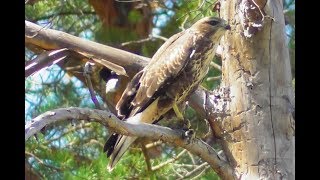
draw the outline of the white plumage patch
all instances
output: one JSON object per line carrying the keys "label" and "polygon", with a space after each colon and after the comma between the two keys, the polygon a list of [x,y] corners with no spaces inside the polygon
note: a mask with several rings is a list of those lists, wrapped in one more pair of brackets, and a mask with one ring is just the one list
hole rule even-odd
{"label": "white plumage patch", "polygon": [[39,63],[37,62],[32,62],[34,63],[30,63],[27,67],[26,65],[25,70],[26,70],[32,67],[33,66],[37,65]]}
{"label": "white plumage patch", "polygon": [[190,55],[189,57],[192,58],[193,54],[194,56],[195,50],[193,50]]}
{"label": "white plumage patch", "polygon": [[56,50],[49,53],[48,56],[51,56],[56,54],[62,51],[68,50],[66,49],[68,48],[64,48],[62,49]]}
{"label": "white plumage patch", "polygon": [[111,92],[115,92],[116,91],[116,87],[118,80],[119,79],[110,79],[106,84],[106,93]]}

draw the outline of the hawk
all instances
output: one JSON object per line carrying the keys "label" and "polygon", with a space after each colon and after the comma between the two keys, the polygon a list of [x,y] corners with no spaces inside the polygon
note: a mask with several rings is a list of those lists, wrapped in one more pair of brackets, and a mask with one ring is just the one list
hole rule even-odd
{"label": "hawk", "polygon": [[[116,106],[118,116],[131,123],[153,123],[158,120],[172,108],[179,119],[184,119],[179,110],[178,105],[186,101],[189,95],[195,91],[206,75],[209,69],[209,65],[214,55],[220,40],[226,30],[230,30],[230,27],[225,20],[215,17],[206,17],[201,19],[187,29],[170,37],[158,50],[154,55],[146,67],[135,75],[124,91]],[[115,133],[110,136],[105,145],[104,150],[110,158],[108,169],[111,172],[117,163],[129,147],[137,138],[121,135]]]}

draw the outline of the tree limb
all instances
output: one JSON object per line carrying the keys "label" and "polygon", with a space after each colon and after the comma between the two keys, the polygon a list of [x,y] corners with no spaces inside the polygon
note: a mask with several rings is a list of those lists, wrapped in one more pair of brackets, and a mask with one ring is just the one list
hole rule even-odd
{"label": "tree limb", "polygon": [[132,76],[146,65],[149,59],[142,56],[137,55],[118,49],[80,38],[57,30],[47,29],[35,24],[25,20],[25,41],[26,45],[32,45],[40,48],[46,50],[53,50],[62,48],[66,47],[69,49],[91,55],[98,59],[103,59],[108,61],[119,65],[125,68],[126,71]]}
{"label": "tree limb", "polygon": [[179,180],[180,180],[192,177],[193,176],[198,176],[198,175],[203,173],[204,171],[205,170],[206,170],[208,166],[210,167],[207,162],[206,162],[202,164],[197,167],[191,171],[189,172],[185,175],[183,175],[185,176],[178,179]]}
{"label": "tree limb", "polygon": [[221,72],[222,72],[222,70],[221,66],[217,64],[212,61],[211,63],[210,61],[210,66]]}
{"label": "tree limb", "polygon": [[[78,50],[79,52],[83,52],[87,54],[90,54],[96,58],[104,59],[118,65],[122,66],[131,77],[144,67],[150,59],[145,57],[141,56],[125,51],[107,46],[77,37],[60,31],[49,29],[45,29],[40,26],[30,22],[25,21],[25,42],[27,45],[31,45],[39,47],[40,49],[51,50],[67,47],[69,49]],[[202,96],[205,90],[203,89],[198,89],[196,93],[193,93],[189,101],[192,107],[199,113],[204,117],[206,117],[204,106],[204,101]],[[211,109],[215,107],[209,104]]]}
{"label": "tree limb", "polygon": [[162,141],[167,142],[176,146],[182,147],[194,154],[198,156],[208,163],[219,176],[224,179],[235,179],[235,175],[233,170],[227,162],[221,159],[215,150],[210,146],[201,140],[194,137],[191,141],[183,136],[184,132],[156,125],[141,123],[143,124],[135,124],[119,120],[116,116],[109,112],[100,110],[85,108],[79,108],[71,107],[69,108],[62,108],[46,112],[38,116],[29,122],[25,126],[25,141],[31,136],[38,132],[45,126],[51,123],[64,120],[85,120],[91,122],[98,122],[111,129],[118,133],[128,136],[135,136],[148,138],[154,140],[162,139]]}
{"label": "tree limb", "polygon": [[96,109],[98,109],[102,110],[102,107],[101,109],[100,104],[97,98],[96,97],[92,84],[91,80],[91,76],[90,76],[92,73],[92,69],[91,65],[92,66],[90,62],[87,62],[85,65],[84,69],[84,73],[83,74],[86,80],[87,84],[90,94],[92,100],[95,105]]}
{"label": "tree limb", "polygon": [[141,149],[143,153],[147,167],[147,171],[149,175],[152,173],[152,167],[150,162],[150,158],[148,154],[147,150],[144,143],[141,143]]}
{"label": "tree limb", "polygon": [[177,156],[175,156],[168,160],[156,166],[152,167],[152,171],[155,171],[161,168],[166,165],[171,163],[179,159],[183,154],[187,152],[187,151],[185,148],[184,150],[180,152]]}
{"label": "tree limb", "polygon": [[32,157],[40,164],[55,170],[58,171],[62,171],[63,169],[59,167],[53,166],[49,164],[46,163],[39,158],[33,154],[29,152],[25,152],[25,154],[31,157]]}

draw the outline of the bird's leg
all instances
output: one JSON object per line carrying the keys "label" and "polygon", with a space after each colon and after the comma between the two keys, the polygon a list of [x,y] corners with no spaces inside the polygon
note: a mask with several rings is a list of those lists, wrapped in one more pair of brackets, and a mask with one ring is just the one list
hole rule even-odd
{"label": "bird's leg", "polygon": [[178,107],[176,103],[173,104],[173,109],[175,113],[178,118],[178,119],[183,120],[184,118]]}
{"label": "bird's leg", "polygon": [[188,130],[191,126],[190,122],[186,119],[183,117],[183,115],[179,109],[179,108],[176,103],[174,103],[173,108],[174,111],[178,119],[183,121],[183,128],[184,130]]}
{"label": "bird's leg", "polygon": [[193,129],[190,129],[191,125],[189,120],[184,118],[176,103],[173,104],[173,109],[178,119],[183,121],[183,128],[181,129],[185,130],[185,131],[184,137],[188,137],[186,138],[191,139],[194,133]]}

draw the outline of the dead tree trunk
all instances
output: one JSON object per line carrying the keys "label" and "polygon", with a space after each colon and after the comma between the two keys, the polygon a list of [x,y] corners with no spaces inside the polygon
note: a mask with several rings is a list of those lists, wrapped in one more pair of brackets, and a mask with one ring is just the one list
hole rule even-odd
{"label": "dead tree trunk", "polygon": [[295,179],[295,148],[294,119],[292,115],[294,108],[294,96],[292,86],[292,79],[289,54],[285,37],[285,25],[283,11],[282,1],[278,0],[269,1],[263,0],[231,0],[227,1],[221,1],[221,17],[225,19],[230,23],[232,30],[226,34],[223,40],[223,65],[222,82],[221,86],[229,89],[229,93],[230,100],[228,108],[230,113],[225,117],[222,118],[222,127],[225,131],[219,135],[224,138],[225,146],[229,151],[226,155],[234,167],[237,175],[241,179]]}

